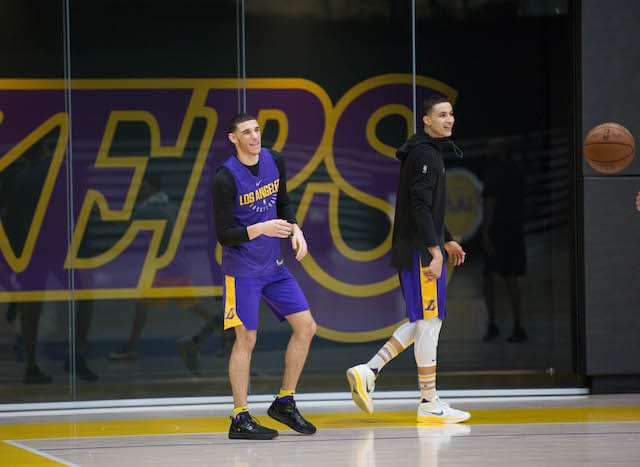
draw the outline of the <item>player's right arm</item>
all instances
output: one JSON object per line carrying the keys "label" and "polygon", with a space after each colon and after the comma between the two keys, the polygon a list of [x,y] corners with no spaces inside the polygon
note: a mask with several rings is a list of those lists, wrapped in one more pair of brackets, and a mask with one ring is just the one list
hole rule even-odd
{"label": "player's right arm", "polygon": [[424,268],[426,277],[430,280],[434,280],[440,277],[444,258],[439,243],[432,212],[433,196],[437,181],[437,175],[433,164],[426,154],[421,154],[411,161],[406,161],[412,164],[409,185],[412,215],[415,220],[420,241],[426,246],[432,258],[428,266]]}

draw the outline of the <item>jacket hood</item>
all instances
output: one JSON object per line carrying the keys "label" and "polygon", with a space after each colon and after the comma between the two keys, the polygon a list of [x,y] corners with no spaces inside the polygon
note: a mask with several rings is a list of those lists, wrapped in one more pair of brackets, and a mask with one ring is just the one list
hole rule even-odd
{"label": "jacket hood", "polygon": [[430,145],[439,150],[446,139],[437,139],[430,136],[423,130],[412,136],[396,150],[396,156],[400,161],[404,161],[411,151],[420,146],[426,145]]}

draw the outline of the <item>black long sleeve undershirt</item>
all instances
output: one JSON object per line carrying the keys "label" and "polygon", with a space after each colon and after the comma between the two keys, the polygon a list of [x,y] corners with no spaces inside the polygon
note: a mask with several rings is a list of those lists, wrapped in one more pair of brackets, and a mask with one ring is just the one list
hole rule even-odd
{"label": "black long sleeve undershirt", "polygon": [[[237,190],[234,177],[226,167],[222,166],[218,170],[214,178],[212,191],[213,197],[214,219],[216,227],[217,240],[224,246],[240,245],[250,240],[246,226],[242,227],[234,226],[234,209]],[[297,222],[291,206],[286,186],[286,171],[283,159],[275,150],[270,151],[279,170],[280,182],[276,200],[276,205],[278,218],[284,219],[293,224]],[[247,166],[253,175],[257,177],[259,163],[252,166]]]}

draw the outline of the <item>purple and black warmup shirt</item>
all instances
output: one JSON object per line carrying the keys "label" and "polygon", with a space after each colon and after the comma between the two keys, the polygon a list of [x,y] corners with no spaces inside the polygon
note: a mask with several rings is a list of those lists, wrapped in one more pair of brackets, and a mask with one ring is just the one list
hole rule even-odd
{"label": "purple and black warmup shirt", "polygon": [[[247,167],[240,162],[236,157],[230,157],[223,165],[230,171],[235,181],[237,194],[234,209],[234,226],[243,227],[277,218],[277,211],[276,202],[280,180],[279,170],[270,152],[263,148],[260,153],[258,173],[255,177]],[[222,273],[237,277],[255,277],[275,272],[283,263],[281,254],[279,238],[262,235],[240,245],[222,247]]]}

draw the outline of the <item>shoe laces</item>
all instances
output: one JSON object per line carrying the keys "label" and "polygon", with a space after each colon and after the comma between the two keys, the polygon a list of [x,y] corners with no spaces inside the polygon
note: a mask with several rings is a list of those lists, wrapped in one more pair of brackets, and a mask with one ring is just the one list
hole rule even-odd
{"label": "shoe laces", "polygon": [[260,425],[258,419],[251,415],[248,415],[248,421],[256,425]]}
{"label": "shoe laces", "polygon": [[242,412],[235,417],[231,417],[234,423],[239,423],[244,420],[246,420],[246,422],[255,424],[259,424],[258,420],[248,412]]}
{"label": "shoe laces", "polygon": [[281,401],[280,398],[277,398],[277,403],[281,405],[284,408],[288,410],[297,410],[297,406],[294,398],[292,396],[291,398],[285,401]]}
{"label": "shoe laces", "polygon": [[440,399],[439,396],[436,396],[433,401],[434,402],[438,405],[444,408],[449,409],[450,407],[448,403]]}

